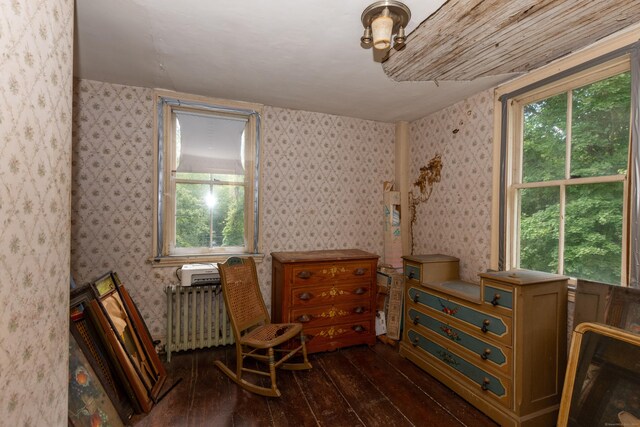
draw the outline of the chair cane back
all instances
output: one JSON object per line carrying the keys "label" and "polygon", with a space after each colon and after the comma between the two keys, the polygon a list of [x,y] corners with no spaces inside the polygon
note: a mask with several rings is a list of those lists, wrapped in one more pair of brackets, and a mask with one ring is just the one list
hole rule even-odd
{"label": "chair cane back", "polygon": [[[226,262],[218,264],[225,304],[236,341],[236,368],[235,373],[221,361],[216,359],[215,364],[231,379],[246,390],[262,395],[276,397],[281,395],[276,383],[276,369],[300,370],[312,368],[308,359],[301,323],[271,323],[269,315],[260,290],[254,258],[231,257]],[[272,387],[264,387],[245,379],[243,374],[247,372],[270,377]],[[244,364],[246,358],[251,358],[268,365],[265,370],[247,368]],[[302,362],[286,363],[291,357],[299,353],[302,355]],[[299,336],[299,345],[292,340]]]}

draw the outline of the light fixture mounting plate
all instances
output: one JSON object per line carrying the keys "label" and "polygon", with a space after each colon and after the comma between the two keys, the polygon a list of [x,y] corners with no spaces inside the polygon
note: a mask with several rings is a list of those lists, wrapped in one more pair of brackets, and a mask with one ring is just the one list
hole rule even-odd
{"label": "light fixture mounting plate", "polygon": [[373,20],[384,11],[385,8],[388,8],[394,23],[393,28],[393,33],[397,32],[399,27],[401,26],[405,29],[411,17],[411,12],[407,6],[399,1],[391,0],[381,0],[369,5],[363,12],[361,18],[362,23],[365,28],[370,27]]}

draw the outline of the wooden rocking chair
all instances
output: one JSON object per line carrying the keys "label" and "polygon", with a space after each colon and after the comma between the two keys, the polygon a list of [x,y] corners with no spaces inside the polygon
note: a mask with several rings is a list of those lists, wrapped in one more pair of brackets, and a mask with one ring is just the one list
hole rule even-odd
{"label": "wooden rocking chair", "polygon": [[[252,258],[231,257],[226,262],[218,264],[222,286],[222,291],[236,342],[236,372],[234,372],[221,361],[216,359],[215,364],[231,379],[246,390],[262,395],[276,397],[281,395],[276,383],[276,368],[295,370],[310,369],[312,366],[308,360],[301,323],[288,323],[276,324],[270,322],[270,318],[259,287],[255,264]],[[271,388],[263,387],[242,378],[245,372],[271,377]],[[268,364],[268,369],[263,371],[244,367],[244,359],[249,357]],[[284,363],[300,351],[303,361],[298,363]],[[292,343],[283,348],[278,347],[287,343],[298,335],[301,343],[297,346]]]}

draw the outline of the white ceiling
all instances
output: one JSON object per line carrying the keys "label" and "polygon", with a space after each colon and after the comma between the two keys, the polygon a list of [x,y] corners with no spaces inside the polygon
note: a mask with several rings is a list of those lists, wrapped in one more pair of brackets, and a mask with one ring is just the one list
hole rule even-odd
{"label": "white ceiling", "polygon": [[[214,97],[262,103],[273,106],[334,114],[388,122],[418,119],[505,80],[507,76],[490,77],[467,82],[394,82],[385,75],[379,62],[373,61],[373,50],[362,49],[359,40],[362,34],[361,13],[373,0],[243,0],[239,1],[207,0],[76,0],[76,36],[75,77],[143,87],[160,88]],[[405,0],[412,12],[409,33],[442,4],[443,0]]]}

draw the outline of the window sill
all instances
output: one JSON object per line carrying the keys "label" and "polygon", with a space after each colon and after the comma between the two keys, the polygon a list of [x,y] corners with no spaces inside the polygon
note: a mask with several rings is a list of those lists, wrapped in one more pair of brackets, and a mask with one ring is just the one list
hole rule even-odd
{"label": "window sill", "polygon": [[149,258],[148,261],[154,268],[175,267],[180,267],[185,264],[203,263],[205,264],[223,262],[232,256],[243,257],[252,257],[257,265],[263,261],[265,255],[261,253],[250,254],[242,253],[239,254],[227,254],[183,256],[169,256]]}

